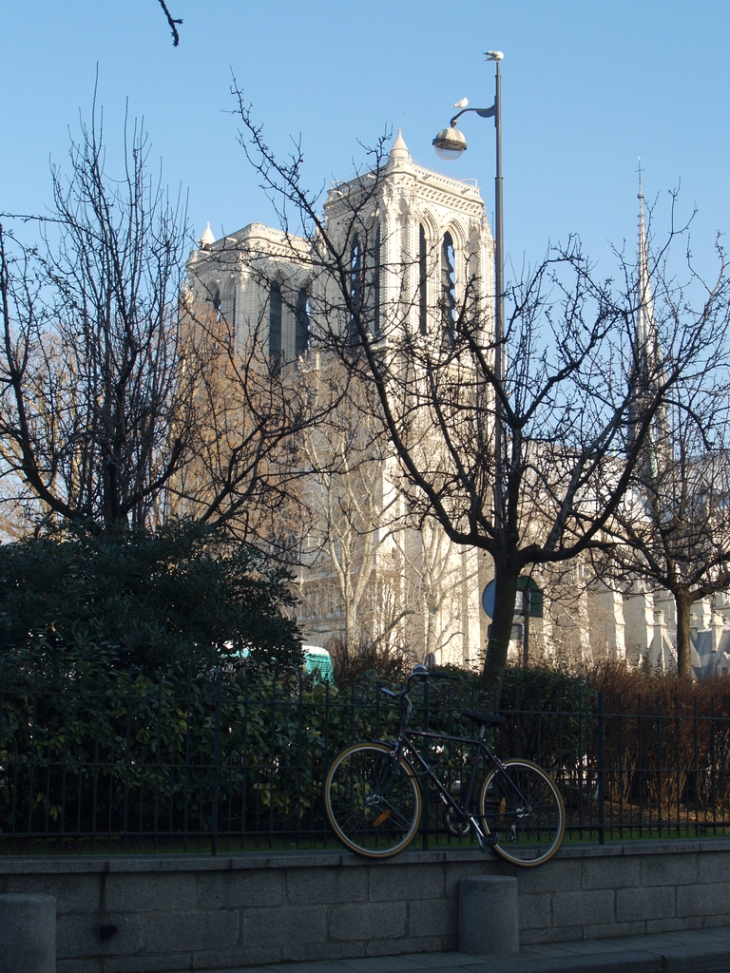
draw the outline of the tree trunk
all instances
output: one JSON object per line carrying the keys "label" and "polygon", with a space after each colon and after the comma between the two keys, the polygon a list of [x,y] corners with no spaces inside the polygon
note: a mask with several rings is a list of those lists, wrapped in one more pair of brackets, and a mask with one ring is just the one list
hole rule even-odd
{"label": "tree trunk", "polygon": [[517,583],[520,571],[519,566],[506,561],[495,559],[495,597],[494,614],[483,669],[480,680],[480,687],[493,696],[495,708],[498,707],[512,630],[517,593]]}
{"label": "tree trunk", "polygon": [[349,653],[355,654],[360,650],[362,641],[359,624],[359,618],[358,605],[355,601],[353,594],[349,589],[342,593],[344,597],[345,627],[345,642]]}
{"label": "tree trunk", "polygon": [[683,589],[674,592],[677,618],[677,663],[679,676],[692,676],[691,659],[690,618],[692,605],[694,601],[689,591]]}

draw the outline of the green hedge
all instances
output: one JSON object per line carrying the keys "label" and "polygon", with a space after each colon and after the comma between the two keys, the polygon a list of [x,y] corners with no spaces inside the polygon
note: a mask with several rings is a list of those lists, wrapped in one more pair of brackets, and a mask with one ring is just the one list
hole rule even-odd
{"label": "green hedge", "polygon": [[[154,674],[137,669],[72,667],[49,678],[47,670],[9,664],[7,656],[0,672],[0,849],[14,852],[30,849],[71,850],[115,846],[132,848],[185,846],[196,849],[215,832],[232,847],[250,847],[252,842],[321,842],[328,839],[321,806],[321,783],[328,763],[343,745],[358,739],[393,739],[398,727],[398,709],[381,693],[375,672],[345,686],[317,685],[299,669],[283,674],[225,666],[191,673],[173,666]],[[500,756],[524,755],[553,771],[564,794],[572,829],[594,835],[601,783],[605,822],[631,828],[682,817],[685,826],[722,822],[730,809],[729,712],[712,701],[684,720],[665,703],[642,701],[642,717],[615,698],[603,697],[604,715],[600,716],[596,683],[560,671],[514,669],[507,672],[501,703],[507,722],[491,735]],[[461,714],[465,708],[491,709],[472,675],[454,669],[449,680],[413,684],[413,726],[470,738],[476,727]],[[444,779],[455,785],[464,779],[466,747],[431,740],[421,743]],[[440,828],[439,802],[428,803],[430,827]],[[604,772],[599,776],[599,755],[603,754]]]}

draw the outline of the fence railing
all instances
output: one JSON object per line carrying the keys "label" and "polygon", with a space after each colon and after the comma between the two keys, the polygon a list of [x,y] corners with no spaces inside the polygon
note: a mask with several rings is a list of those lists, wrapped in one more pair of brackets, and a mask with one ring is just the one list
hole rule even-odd
{"label": "fence railing", "polygon": [[[101,672],[82,678],[71,672],[42,682],[33,673],[14,673],[12,679],[0,673],[0,853],[192,851],[210,852],[333,845],[321,808],[321,780],[330,760],[341,747],[358,738],[391,738],[397,725],[395,712],[374,681],[339,690],[326,685],[313,686],[299,675],[281,680],[226,672],[151,677],[132,672]],[[613,838],[672,837],[730,834],[730,699],[715,699],[690,706],[643,697],[627,700],[591,693],[564,708],[561,701],[516,700],[494,740],[497,754],[532,758],[554,774],[564,797],[568,816],[567,839],[604,841]],[[412,725],[468,736],[474,727],[460,715],[463,709],[480,703],[472,691],[452,687],[437,693],[427,687],[415,692]],[[443,828],[440,803],[431,801],[421,839],[423,847],[460,842]],[[458,786],[465,756],[454,746],[431,746],[430,759],[441,761],[443,775]]]}

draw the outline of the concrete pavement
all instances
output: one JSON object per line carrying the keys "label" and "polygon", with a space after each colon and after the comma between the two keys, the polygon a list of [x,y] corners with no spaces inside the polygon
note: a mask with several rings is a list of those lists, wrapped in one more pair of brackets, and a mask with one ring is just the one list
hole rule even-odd
{"label": "concrete pavement", "polygon": [[278,963],[261,966],[219,970],[214,973],[691,973],[730,972],[730,926],[701,930],[522,947],[519,953],[486,957],[472,956],[457,952],[408,954],[350,959]]}

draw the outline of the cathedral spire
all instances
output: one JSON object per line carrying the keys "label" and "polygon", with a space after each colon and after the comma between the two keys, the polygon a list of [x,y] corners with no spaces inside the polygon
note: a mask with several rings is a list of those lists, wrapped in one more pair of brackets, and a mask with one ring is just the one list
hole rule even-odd
{"label": "cathedral spire", "polygon": [[637,305],[638,309],[636,335],[637,344],[641,362],[641,371],[648,371],[649,362],[645,359],[652,355],[652,346],[655,342],[655,330],[653,300],[649,267],[649,258],[644,209],[644,197],[642,185],[642,166],[639,158],[639,190],[638,194],[639,204],[638,278],[637,283]]}
{"label": "cathedral spire", "polygon": [[410,161],[410,154],[402,135],[402,131],[399,129],[391,150],[389,158],[389,165],[392,167]]}
{"label": "cathedral spire", "polygon": [[206,228],[198,242],[203,249],[208,248],[216,241],[210,227],[210,222],[207,221]]}
{"label": "cathedral spire", "polygon": [[[655,317],[649,258],[649,250],[645,219],[641,164],[639,159],[639,193],[638,262],[636,288],[636,321],[634,338],[635,346],[634,374],[636,401],[636,415],[640,414],[642,407],[650,406],[662,382],[663,371],[662,354]],[[663,403],[657,410],[647,437],[646,473],[656,476],[661,466],[661,457],[666,454],[670,441],[666,407]]]}

